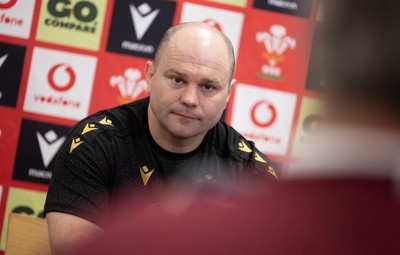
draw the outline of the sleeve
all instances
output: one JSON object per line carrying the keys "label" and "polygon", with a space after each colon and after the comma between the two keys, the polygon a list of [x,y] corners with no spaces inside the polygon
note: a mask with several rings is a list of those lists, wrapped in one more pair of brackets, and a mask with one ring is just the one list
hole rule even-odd
{"label": "sleeve", "polygon": [[108,192],[112,177],[112,166],[115,165],[115,158],[118,152],[113,150],[119,148],[117,139],[110,136],[104,135],[105,130],[94,130],[103,133],[90,140],[90,135],[75,135],[73,131],[58,154],[53,165],[52,178],[50,182],[44,209],[44,213],[53,212],[60,212],[74,215],[90,221],[98,225],[108,217],[109,207],[109,196]]}

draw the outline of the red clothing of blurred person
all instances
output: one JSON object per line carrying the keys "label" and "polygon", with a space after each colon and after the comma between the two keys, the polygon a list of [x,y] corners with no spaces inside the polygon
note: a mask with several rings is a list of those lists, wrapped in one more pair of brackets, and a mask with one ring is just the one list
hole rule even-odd
{"label": "red clothing of blurred person", "polygon": [[365,178],[343,180],[293,181],[266,187],[250,195],[236,193],[227,198],[217,192],[197,196],[196,201],[181,213],[174,213],[159,207],[149,210],[142,211],[134,216],[128,215],[118,220],[118,227],[108,232],[99,240],[87,247],[80,254],[207,254],[400,254],[400,205],[394,196],[392,183],[388,179],[377,180]]}

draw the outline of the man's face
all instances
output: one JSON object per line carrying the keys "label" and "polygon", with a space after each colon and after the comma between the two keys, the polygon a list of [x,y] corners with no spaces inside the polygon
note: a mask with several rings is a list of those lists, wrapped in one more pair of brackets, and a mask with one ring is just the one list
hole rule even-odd
{"label": "man's face", "polygon": [[214,36],[210,31],[204,30],[206,40],[198,42],[191,41],[189,35],[184,40],[180,40],[184,36],[176,35],[173,41],[169,42],[160,58],[156,68],[149,62],[146,68],[146,72],[148,87],[150,94],[150,110],[149,114],[153,114],[157,120],[158,127],[169,134],[181,138],[189,138],[205,134],[210,129],[218,122],[228,102],[233,83],[230,79],[230,63],[226,47],[221,38],[216,44]]}

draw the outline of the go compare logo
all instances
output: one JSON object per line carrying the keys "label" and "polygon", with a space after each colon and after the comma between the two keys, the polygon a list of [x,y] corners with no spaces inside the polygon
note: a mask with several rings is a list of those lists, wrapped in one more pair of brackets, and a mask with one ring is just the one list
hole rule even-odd
{"label": "go compare logo", "polygon": [[96,6],[92,3],[88,1],[81,1],[75,4],[76,5],[71,5],[71,1],[67,0],[49,0],[47,4],[47,10],[52,16],[45,19],[44,23],[48,26],[60,27],[61,28],[78,31],[90,33],[96,33],[97,22],[92,22],[96,19],[98,11]]}
{"label": "go compare logo", "polygon": [[103,24],[106,5],[106,0],[45,0],[42,2],[37,35],[37,39],[44,41],[94,50],[98,49]]}

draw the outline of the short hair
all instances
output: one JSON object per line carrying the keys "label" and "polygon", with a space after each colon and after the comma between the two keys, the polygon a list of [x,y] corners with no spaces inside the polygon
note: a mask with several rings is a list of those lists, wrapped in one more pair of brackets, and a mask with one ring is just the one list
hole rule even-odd
{"label": "short hair", "polygon": [[[168,43],[171,39],[176,33],[187,25],[196,23],[198,22],[188,22],[186,23],[182,23],[171,27],[166,31],[161,39],[155,55],[155,63],[156,67],[158,63],[163,52]],[[233,77],[235,68],[235,58],[234,49],[232,44],[229,38],[223,33],[210,25],[210,28],[215,29],[215,30],[221,37],[224,41],[227,48],[228,56],[230,60],[230,81]]]}

